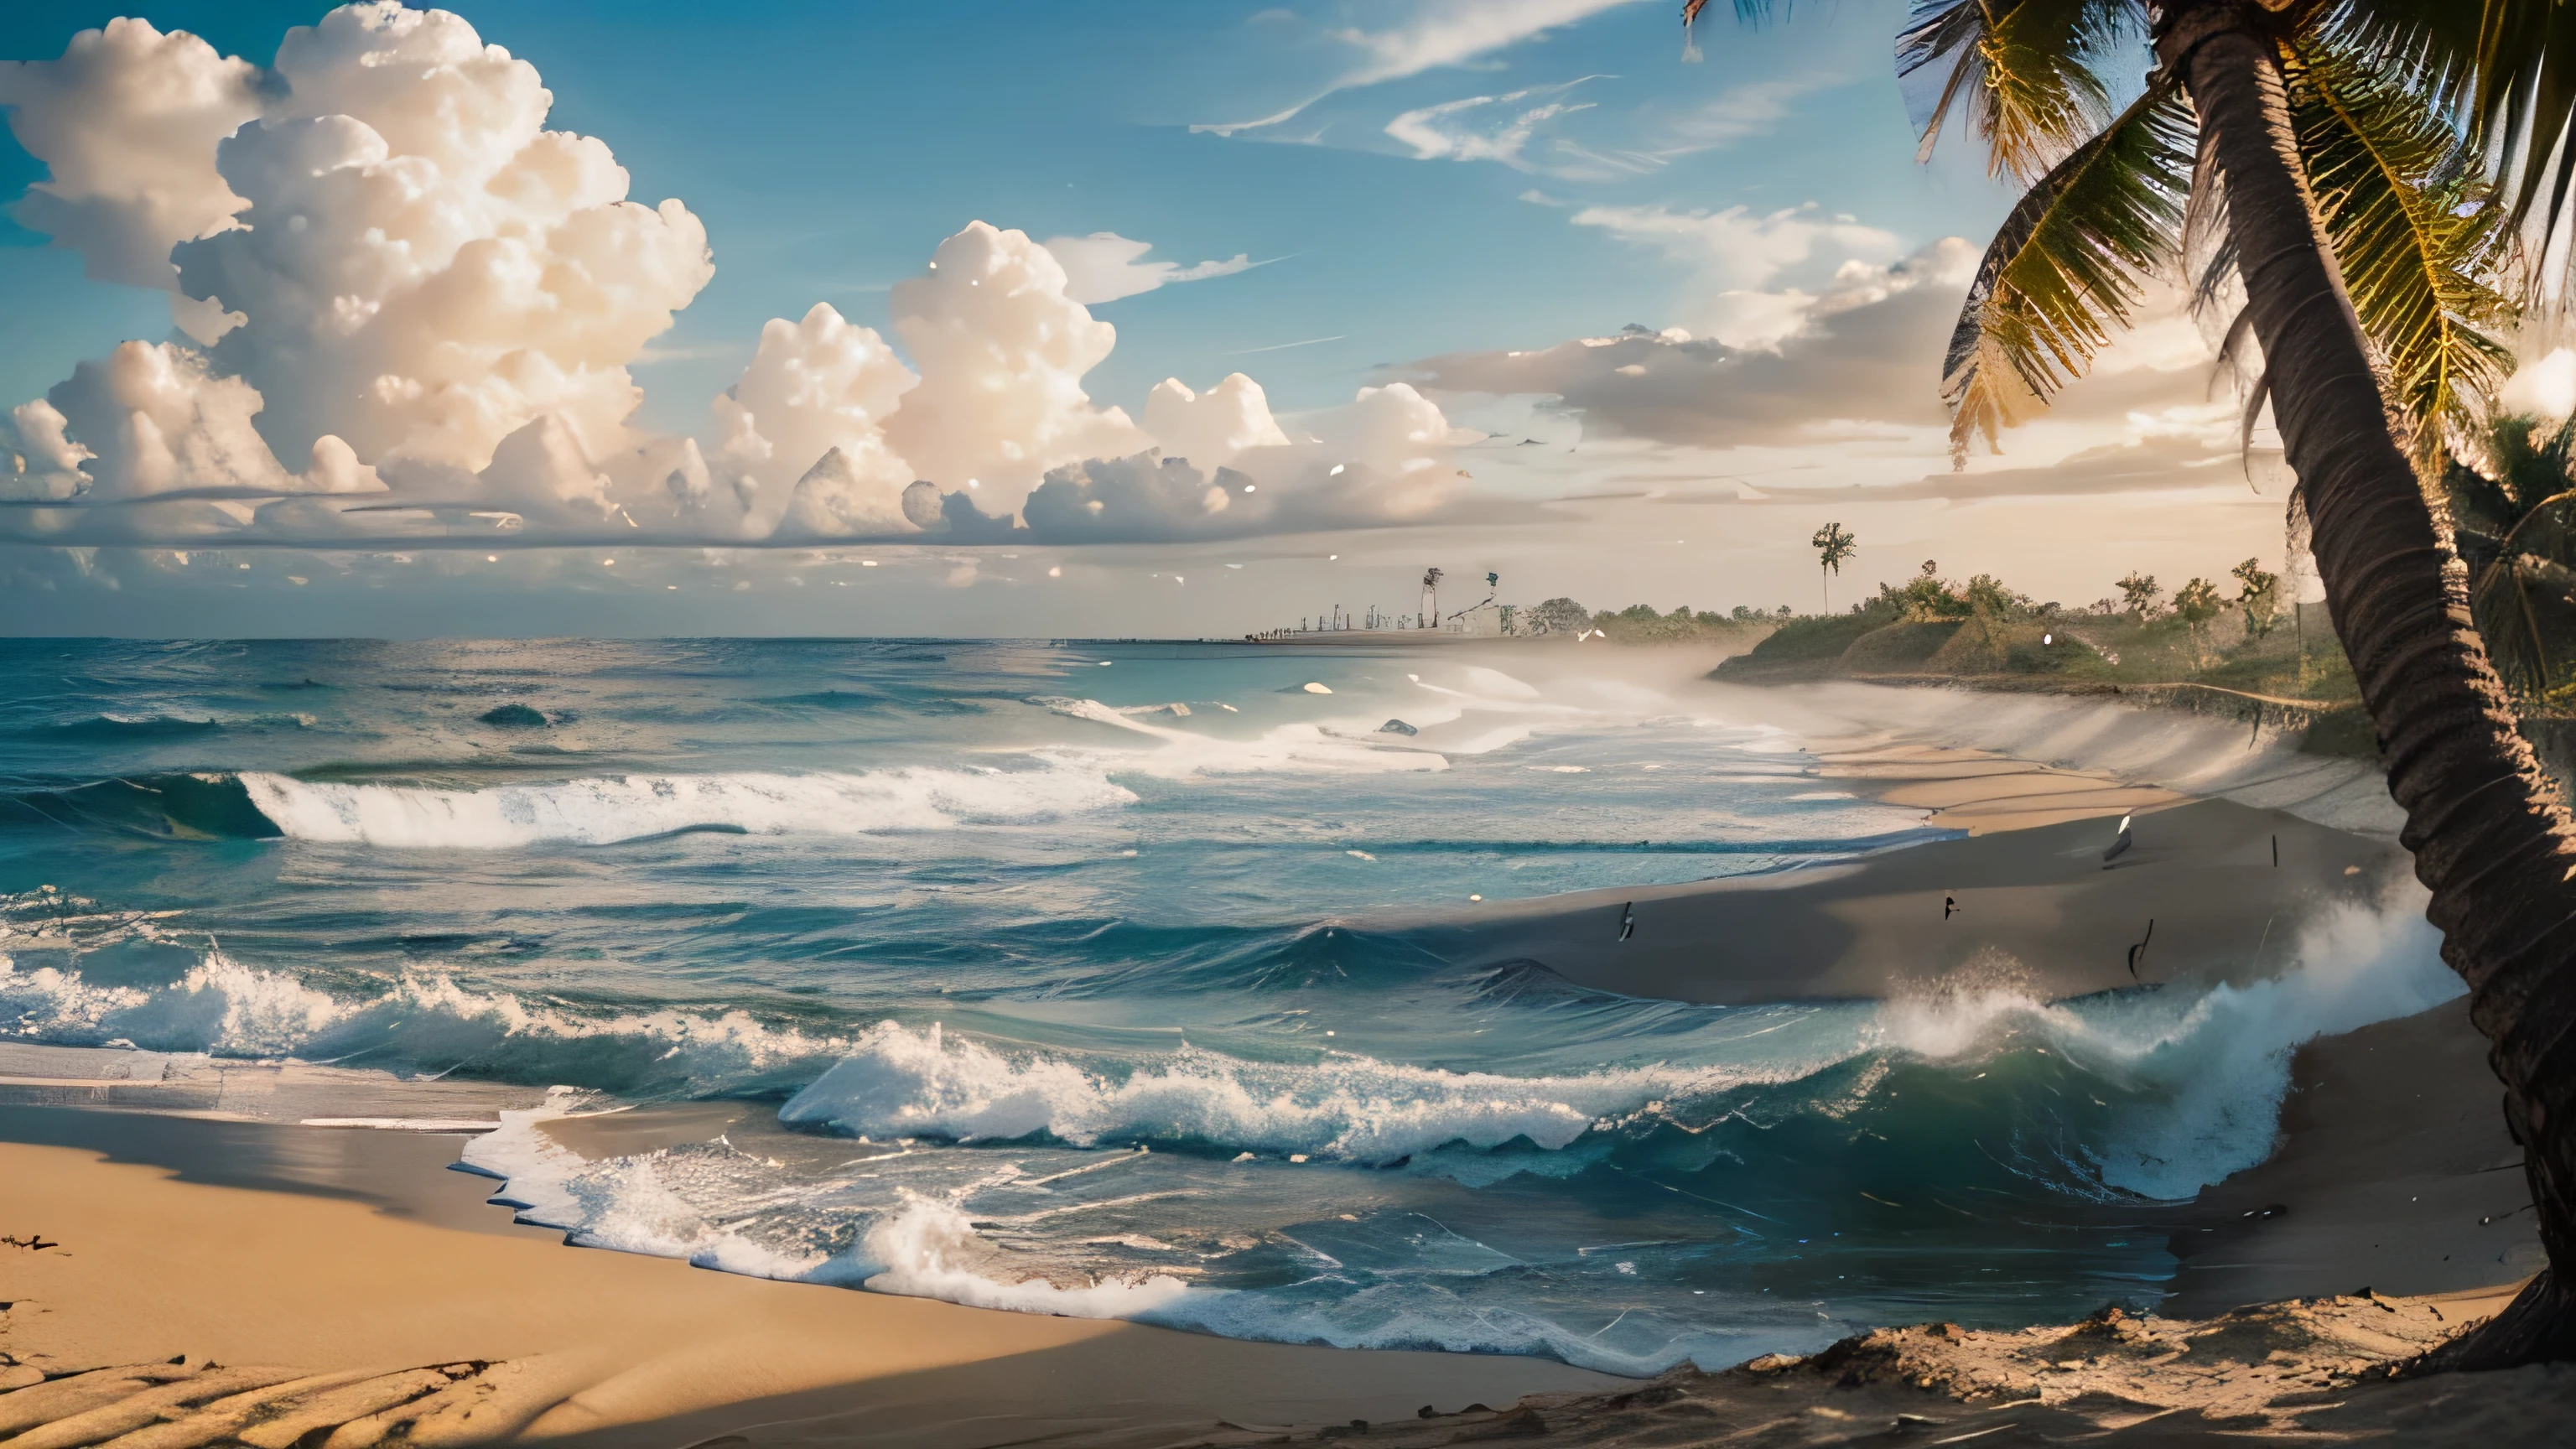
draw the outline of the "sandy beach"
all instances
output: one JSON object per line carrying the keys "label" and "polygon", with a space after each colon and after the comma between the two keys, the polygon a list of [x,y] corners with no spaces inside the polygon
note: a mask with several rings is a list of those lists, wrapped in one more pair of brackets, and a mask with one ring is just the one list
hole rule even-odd
{"label": "sandy beach", "polygon": [[[26,1108],[0,1115],[0,1135],[85,1139],[99,1147],[0,1145],[0,1219],[61,1245],[37,1251],[0,1247],[0,1353],[48,1374],[167,1360],[285,1366],[306,1374],[401,1374],[442,1365],[508,1363],[489,1401],[465,1395],[474,1433],[548,1439],[591,1432],[614,1442],[683,1445],[751,1424],[825,1414],[866,1422],[871,1441],[937,1446],[1002,1444],[1079,1431],[1106,1443],[1154,1443],[1229,1421],[1307,1425],[1397,1414],[1619,1382],[1538,1359],[1344,1351],[1246,1343],[1118,1323],[977,1310],[925,1300],[750,1279],[643,1256],[563,1248],[556,1233],[509,1227],[507,1210],[481,1206],[489,1180],[438,1170],[455,1152],[455,1138],[239,1124],[202,1124]],[[327,1166],[306,1159],[303,1192],[189,1181],[184,1169],[117,1156],[242,1160],[267,1152],[304,1156],[302,1144],[258,1138],[338,1137],[347,1150]],[[187,1129],[221,1125],[230,1137],[210,1140]]]}
{"label": "sandy beach", "polygon": [[[2182,1266],[2157,1313],[2019,1332],[1895,1328],[1814,1356],[1637,1383],[1537,1359],[1253,1344],[1114,1322],[1047,1317],[700,1271],[671,1260],[567,1248],[483,1202],[490,1181],[446,1171],[460,1139],[439,1133],[338,1130],[35,1106],[0,1107],[0,1302],[0,1433],[28,1446],[533,1441],[647,1445],[876,1443],[933,1446],[1249,1443],[1359,1431],[1403,1445],[1513,1436],[1535,1442],[1848,1442],[1935,1426],[1990,1442],[2202,1443],[2215,1432],[2369,1437],[2407,1424],[2408,1443],[2509,1442],[2568,1406],[2576,1377],[2531,1369],[2467,1391],[2458,1381],[2385,1382],[2385,1369],[2489,1310],[2539,1263],[2521,1179],[2476,1036],[2455,1004],[2301,1047],[2273,1158],[2203,1194],[2169,1245]],[[2300,918],[2398,889],[2404,861],[2388,842],[2268,809],[1981,750],[1881,738],[1817,749],[1814,772],[1969,832],[1965,837],[1781,876],[1523,902],[1460,918],[1380,924],[1444,955],[1509,949],[1587,987],[1709,1001],[1880,994],[1933,983],[1996,953],[2045,968],[2015,978],[2045,997],[2131,985],[2126,946],[2148,914],[2161,921],[2139,980],[2252,980],[2279,969]],[[720,1129],[728,1104],[557,1124],[562,1141],[625,1151]],[[0,1101],[147,1103],[90,1064],[54,1077],[25,1051],[0,1064]],[[2109,817],[2135,812],[2137,845],[2105,870]],[[1763,973],[1711,964],[1712,939]],[[1940,897],[1966,906],[1943,941]]]}

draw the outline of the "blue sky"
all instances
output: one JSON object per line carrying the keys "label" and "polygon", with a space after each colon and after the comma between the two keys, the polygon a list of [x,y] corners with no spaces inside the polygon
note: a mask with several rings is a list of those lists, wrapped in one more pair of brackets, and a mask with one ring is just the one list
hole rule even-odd
{"label": "blue sky", "polygon": [[[534,65],[554,99],[546,126],[604,140],[643,204],[677,197],[703,225],[714,270],[670,326],[626,362],[644,397],[631,431],[717,442],[708,400],[741,377],[770,318],[800,319],[817,301],[896,340],[891,293],[971,220],[1045,239],[1112,232],[1181,267],[1242,257],[1258,265],[1090,304],[1117,344],[1079,383],[1093,405],[1142,417],[1149,389],[1168,376],[1201,391],[1238,369],[1257,379],[1292,441],[1361,388],[1410,378],[1458,428],[1546,435],[1516,458],[1466,447],[1435,471],[1471,478],[1430,503],[1188,538],[1146,531],[1056,555],[1063,538],[1023,536],[1019,546],[1085,586],[1052,604],[996,585],[1010,570],[986,556],[960,582],[960,536],[879,547],[878,571],[832,582],[883,597],[882,628],[905,633],[918,613],[994,632],[1132,631],[1163,608],[1160,575],[1250,560],[1271,582],[1239,588],[1219,613],[1232,631],[1275,622],[1316,591],[1340,522],[1367,526],[1357,554],[1513,561],[1531,593],[1691,588],[1703,605],[1768,600],[1806,573],[1804,506],[1710,512],[1701,544],[1640,569],[1633,551],[1664,517],[1543,517],[1502,507],[1651,483],[1734,506],[1752,479],[1811,469],[1820,482],[1907,486],[1945,462],[1919,412],[1937,387],[1937,354],[1928,350],[1870,385],[1922,390],[1893,413],[1822,395],[1795,427],[1666,431],[1565,405],[1579,387],[1523,377],[1502,360],[1641,324],[1735,345],[1726,391],[1831,328],[1833,289],[1950,236],[1979,247],[2011,198],[1964,145],[1919,166],[1887,57],[1902,0],[1841,0],[1756,30],[1713,12],[1700,29],[1705,62],[1686,65],[1672,4],[1570,0],[1317,4],[917,5],[541,3],[455,7],[487,41]],[[774,556],[710,561],[705,550],[639,550],[636,567],[705,605],[624,625],[593,575],[537,550],[478,582],[344,559],[288,577],[292,551],[244,548],[219,597],[190,589],[186,566],[0,544],[0,592],[21,627],[173,631],[214,614],[250,631],[288,627],[334,579],[408,630],[489,632],[522,615],[634,633],[810,628],[785,596],[796,566]],[[82,279],[82,259],[18,222],[0,222],[0,409],[38,397],[126,339],[172,339],[169,299],[144,287]],[[52,60],[77,32],[130,12],[263,67],[321,4],[19,4],[0,17],[0,59]],[[2025,467],[2201,430],[2172,466],[2208,461],[2206,419],[2143,430],[2120,419],[2206,400],[2191,346],[2170,335],[2131,387],[1995,466]],[[2177,484],[2153,480],[2083,527],[2174,571],[2214,572],[2206,524],[2164,523]],[[1891,578],[1950,536],[1917,490],[1879,529]],[[1792,298],[1787,333],[1727,333],[1745,298]],[[2229,503],[2221,532],[2261,544],[2278,530],[2274,504]],[[0,195],[15,197],[49,170],[21,146],[0,142]],[[1813,208],[1744,240],[1690,218],[1745,207],[1746,224],[1802,204]],[[281,467],[296,473],[307,438],[270,433]],[[2082,566],[2107,580],[2127,566],[2109,553]],[[935,583],[970,595],[906,602]],[[449,461],[481,469],[488,447]]]}

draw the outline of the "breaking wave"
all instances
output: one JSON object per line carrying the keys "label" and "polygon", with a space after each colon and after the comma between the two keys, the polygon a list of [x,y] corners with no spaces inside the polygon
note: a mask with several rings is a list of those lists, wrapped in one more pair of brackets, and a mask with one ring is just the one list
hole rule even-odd
{"label": "breaking wave", "polygon": [[309,841],[427,849],[505,849],[549,842],[604,844],[689,831],[845,835],[946,830],[962,826],[1040,821],[1132,803],[1136,797],[1095,768],[1052,764],[1029,770],[908,768],[845,774],[635,775],[466,791],[302,780],[252,772],[239,778],[253,805],[287,837]]}

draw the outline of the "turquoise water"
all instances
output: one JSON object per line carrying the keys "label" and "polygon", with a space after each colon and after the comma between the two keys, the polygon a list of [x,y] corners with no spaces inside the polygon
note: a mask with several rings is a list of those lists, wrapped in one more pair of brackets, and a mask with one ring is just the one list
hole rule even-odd
{"label": "turquoise water", "polygon": [[510,1202],[582,1243],[688,1257],[735,1271],[1300,1341],[1541,1353],[1624,1373],[1800,1345],[1894,1318],[2009,1323],[2155,1297],[2178,1200],[2268,1151],[2290,1044],[2316,1031],[2416,1009],[2456,990],[2404,914],[2330,922],[2293,976],[2244,991],[2142,992],[2047,1007],[2000,991],[1923,1001],[1700,1007],[1583,993],[1536,969],[1467,970],[1340,919],[1362,913],[1800,867],[1942,834],[1822,780],[1760,694],[1701,682],[1672,655],[974,642],[8,643],[0,665],[0,1036],[555,1087],[555,1112],[725,1099],[758,1103],[746,1127],[625,1157],[578,1158],[517,1113],[467,1151]]}

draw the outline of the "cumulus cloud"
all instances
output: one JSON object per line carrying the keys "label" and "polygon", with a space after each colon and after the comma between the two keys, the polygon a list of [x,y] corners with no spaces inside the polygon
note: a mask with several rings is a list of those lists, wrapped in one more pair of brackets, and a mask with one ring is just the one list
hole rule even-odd
{"label": "cumulus cloud", "polygon": [[1066,295],[1078,304],[1094,305],[1176,284],[1241,273],[1257,265],[1244,252],[1224,260],[1207,260],[1188,267],[1166,260],[1145,260],[1153,243],[1126,238],[1113,232],[1096,232],[1084,237],[1056,236],[1042,243],[1067,275]]}
{"label": "cumulus cloud", "polygon": [[1080,379],[1110,355],[1117,332],[1066,295],[1067,277],[1051,253],[1022,234],[975,222],[940,244],[926,274],[896,284],[889,297],[894,330],[924,376],[888,424],[887,439],[921,477],[952,489],[962,486],[981,494],[986,509],[1015,508],[1048,469],[1081,459],[1129,454],[1151,443],[1120,408],[1094,408]]}
{"label": "cumulus cloud", "polygon": [[[1238,373],[1199,393],[1174,378],[1152,389],[1141,424],[1083,389],[1117,338],[1086,302],[1251,266],[1245,257],[1186,268],[1145,259],[1150,247],[1107,232],[1042,246],[1021,232],[972,221],[890,294],[891,340],[824,305],[768,323],[740,377],[711,403],[707,444],[633,427],[640,392],[627,370],[713,275],[704,229],[680,201],[629,202],[627,174],[601,140],[544,127],[551,100],[537,72],[451,14],[374,0],[289,32],[269,72],[132,21],[75,38],[63,59],[0,70],[18,135],[53,171],[26,211],[104,276],[171,287],[210,343],[128,343],[7,415],[6,536],[71,544],[156,538],[315,545],[388,539],[445,547],[579,542],[789,544],[848,539],[1185,536],[1223,512],[1228,531],[1419,518],[1452,492],[1440,463],[1466,434],[1409,385],[1373,389],[1284,429],[1258,384]],[[1043,483],[1054,490],[1023,524],[1020,508]]]}
{"label": "cumulus cloud", "polygon": [[[765,324],[758,349],[739,380],[711,404],[723,436],[718,457],[736,479],[747,481],[746,505],[764,488],[774,494],[791,486],[808,504],[798,515],[809,528],[825,514],[852,519],[899,520],[901,493],[915,475],[884,443],[884,424],[919,380],[873,329],[850,324],[829,304],[817,303],[798,323],[774,318]],[[775,520],[775,510],[749,518],[752,529]]]}
{"label": "cumulus cloud", "polygon": [[[597,139],[543,129],[551,100],[533,67],[482,41],[459,16],[380,3],[345,7],[287,34],[272,72],[218,56],[199,39],[127,20],[74,38],[62,59],[0,71],[16,135],[52,172],[23,202],[20,218],[83,252],[94,275],[179,289],[182,321],[215,343],[202,353],[132,342],[53,389],[48,401],[86,456],[79,491],[98,503],[218,489],[329,493],[382,485],[378,466],[447,490],[469,482],[555,518],[607,515],[597,472],[565,461],[631,448],[625,422],[639,398],[624,366],[713,275],[702,226],[675,200],[653,209],[626,202],[627,176]],[[48,418],[22,411],[15,431],[46,453]],[[498,451],[517,436],[542,441],[543,467]],[[248,509],[227,504],[189,526],[249,523]]]}
{"label": "cumulus cloud", "polygon": [[1264,390],[1251,378],[1239,372],[1228,375],[1206,393],[1196,393],[1177,379],[1167,379],[1151,390],[1144,407],[1144,429],[1157,439],[1165,454],[1195,460],[1208,468],[1220,467],[1248,449],[1286,446],[1289,441],[1270,411]]}
{"label": "cumulus cloud", "polygon": [[260,431],[286,456],[326,434],[341,436],[366,458],[413,458],[480,469],[501,441],[544,413],[559,417],[593,454],[617,448],[639,396],[625,366],[713,276],[703,225],[675,199],[650,208],[626,200],[628,176],[599,139],[543,129],[551,99],[533,66],[482,40],[460,16],[381,3],[345,7],[287,33],[264,112],[217,147],[216,171],[248,204],[235,227],[175,248],[182,290],[247,316],[210,350],[214,365],[249,382],[269,400]]}
{"label": "cumulus cloud", "polygon": [[52,173],[17,202],[12,213],[21,224],[81,253],[91,278],[175,291],[179,280],[169,257],[173,246],[229,228],[248,200],[232,192],[214,165],[217,144],[263,110],[261,70],[184,32],[161,33],[143,19],[118,18],[99,30],[79,32],[56,61],[0,62],[0,107],[10,108],[10,129],[27,152],[46,161]]}

